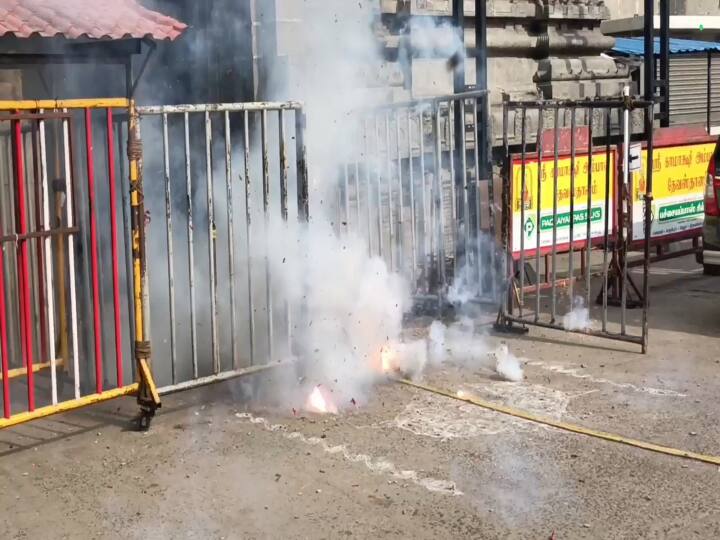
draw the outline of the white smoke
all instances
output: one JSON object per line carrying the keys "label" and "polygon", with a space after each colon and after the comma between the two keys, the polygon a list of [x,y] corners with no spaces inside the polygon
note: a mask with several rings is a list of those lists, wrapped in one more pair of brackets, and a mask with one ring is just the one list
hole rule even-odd
{"label": "white smoke", "polygon": [[[502,258],[502,254],[498,252],[495,240],[489,233],[482,232],[478,239],[470,238],[470,245],[463,264],[459,265],[456,270],[453,283],[448,288],[447,301],[459,307],[466,306],[473,298],[483,297],[497,299],[501,287],[502,277],[492,262]],[[474,260],[477,256],[476,249],[479,253],[479,260]],[[481,267],[481,275],[478,275],[478,267]],[[461,229],[460,234],[464,234]]]}
{"label": "white smoke", "polygon": [[293,328],[295,347],[304,367],[304,376],[310,386],[323,384],[333,392],[338,403],[348,405],[363,398],[379,376],[378,367],[381,348],[401,334],[403,315],[411,306],[409,290],[405,281],[398,274],[390,273],[383,260],[368,257],[366,243],[350,236],[339,236],[327,220],[315,219],[309,228],[293,228],[278,223],[270,229],[271,271],[274,276],[273,290],[293,306],[303,306]]}
{"label": "white smoke", "polygon": [[[303,17],[312,23],[297,29],[298,49],[293,53],[293,62],[276,61],[271,67],[267,99],[297,99],[303,102],[307,120],[306,140],[310,183],[310,223],[306,225],[288,224],[272,217],[267,233],[275,310],[281,300],[293,306],[292,315],[293,352],[299,362],[299,381],[283,381],[277,393],[286,397],[293,408],[303,409],[302,399],[312,388],[322,385],[340,410],[363,401],[381,374],[379,363],[382,347],[391,342],[397,342],[402,329],[403,315],[411,306],[408,284],[399,275],[391,273],[382,259],[368,257],[366,240],[346,232],[338,234],[335,226],[334,203],[338,172],[360,142],[359,134],[353,131],[351,117],[359,109],[370,107],[377,96],[368,91],[363,76],[367,65],[381,62],[371,27],[377,14],[364,3],[309,1],[303,4]],[[251,254],[256,260],[265,256],[261,245]],[[287,339],[282,332],[277,332],[276,340]]]}
{"label": "white smoke", "polygon": [[589,315],[589,310],[585,305],[583,297],[577,296],[573,299],[572,306],[573,304],[573,309],[564,315],[563,320],[563,326],[566,330],[573,331],[583,331],[592,329],[592,322]]}
{"label": "white smoke", "polygon": [[448,326],[439,321],[434,321],[429,328],[427,339],[414,341],[392,345],[395,354],[391,368],[406,376],[418,378],[428,366],[439,366],[445,363],[476,368],[485,368],[505,380],[516,382],[523,380],[523,372],[521,361],[510,352],[506,344],[503,343],[494,348],[487,335],[475,330],[473,322],[467,318]]}
{"label": "white smoke", "polygon": [[519,360],[510,352],[506,344],[502,344],[494,351],[493,355],[496,361],[495,368],[498,375],[506,380],[514,382],[519,382],[523,380],[523,370]]}
{"label": "white smoke", "polygon": [[409,21],[410,41],[413,52],[420,55],[458,60],[464,59],[466,55],[464,44],[461,38],[461,34],[456,27],[446,21],[437,21],[429,17],[414,17]]}
{"label": "white smoke", "polygon": [[[294,306],[292,331],[295,342],[293,352],[301,366],[299,384],[285,380],[276,394],[286,397],[293,408],[303,409],[302,396],[320,385],[330,393],[335,404],[341,410],[366,399],[373,385],[384,377],[382,370],[383,350],[392,352],[394,368],[409,376],[419,376],[427,367],[448,361],[485,366],[507,379],[516,380],[523,377],[519,362],[504,349],[495,351],[488,346],[486,337],[475,333],[472,323],[466,321],[447,327],[438,321],[432,324],[428,339],[403,341],[403,315],[411,308],[410,289],[405,279],[389,270],[383,259],[368,256],[367,240],[348,232],[337,233],[333,204],[339,171],[362,141],[351,127],[354,112],[374,105],[377,95],[370,92],[362,75],[367,65],[382,63],[371,27],[376,16],[364,3],[310,1],[303,4],[303,16],[313,23],[301,32],[299,47],[303,54],[289,74],[276,74],[268,80],[275,82],[268,99],[298,99],[304,102],[308,119],[306,136],[310,179],[311,220],[308,226],[289,225],[273,218],[267,231],[273,296]],[[413,40],[419,40],[418,47],[449,56],[463,50],[457,32],[450,27],[429,27],[424,23],[413,23]],[[260,249],[253,257],[264,257]]]}

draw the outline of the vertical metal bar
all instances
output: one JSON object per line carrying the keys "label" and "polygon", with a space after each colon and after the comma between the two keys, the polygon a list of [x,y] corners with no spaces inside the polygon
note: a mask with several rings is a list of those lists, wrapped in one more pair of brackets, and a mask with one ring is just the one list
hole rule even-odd
{"label": "vertical metal bar", "polygon": [[270,178],[268,148],[267,127],[267,110],[263,110],[261,114],[261,142],[262,158],[263,192],[264,230],[265,239],[264,246],[265,276],[267,332],[268,360],[270,363],[273,359],[273,347],[274,343],[273,328],[273,302],[270,263],[269,252],[270,247],[269,242],[269,236],[270,220],[269,216],[270,194]]}
{"label": "vertical metal bar", "polygon": [[627,246],[629,233],[628,229],[629,215],[628,192],[629,194],[629,180],[630,176],[629,167],[630,127],[630,111],[627,101],[630,95],[630,87],[626,85],[623,90],[623,95],[626,101],[626,104],[623,110],[623,182],[620,194],[621,208],[621,223],[619,223],[622,268],[621,287],[621,334],[626,336],[627,283],[628,268],[627,259]]}
{"label": "vertical metal bar", "polygon": [[463,252],[465,259],[465,273],[466,285],[469,285],[471,279],[470,274],[469,252],[470,250],[470,216],[468,190],[469,188],[467,174],[468,174],[467,159],[467,138],[465,126],[465,116],[466,110],[465,99],[459,99],[459,115],[460,135],[458,152],[460,155],[460,166],[462,170],[460,176],[462,192],[463,210],[463,226],[464,230],[463,241]]}
{"label": "vertical metal bar", "polygon": [[398,226],[397,230],[398,260],[398,270],[403,273],[405,266],[405,214],[405,196],[403,192],[402,162],[402,158],[400,154],[400,112],[397,108],[395,111],[395,151],[397,158],[398,192]]}
{"label": "vertical metal bar", "polygon": [[[480,155],[479,140],[480,132],[479,128],[478,103],[478,99],[473,99],[473,108],[472,112],[473,116],[474,155],[475,175],[475,188],[474,193],[475,209],[476,213],[475,218],[475,228],[476,236],[475,249],[476,253],[475,258],[477,285],[478,283],[478,294],[482,296],[485,292],[484,288],[483,271],[481,262],[482,240],[482,223],[481,214],[482,210],[480,185],[481,177]],[[506,113],[505,107],[502,114]]]}
{"label": "vertical metal bar", "polygon": [[245,110],[243,114],[244,162],[245,190],[246,233],[247,271],[248,301],[249,340],[250,356],[250,366],[255,365],[255,326],[252,275],[252,216],[251,193],[250,140],[249,117],[249,112]]}
{"label": "vertical metal bar", "polygon": [[[433,272],[435,273],[435,281],[437,282],[440,270],[438,253],[439,247],[437,236],[437,216],[436,203],[437,177],[440,172],[442,165],[442,151],[441,149],[438,163],[433,164],[433,172],[431,178],[426,182],[427,184],[429,202],[428,207],[429,239],[428,284],[431,280],[430,277]],[[429,112],[429,118],[432,126],[431,130],[433,139],[432,148],[431,150],[434,154],[437,150],[437,139],[440,133],[437,129],[436,113],[432,108]],[[429,292],[431,289],[431,285],[429,285]]]}
{"label": "vertical metal bar", "polygon": [[169,305],[170,315],[169,326],[170,332],[171,370],[172,384],[177,383],[176,370],[177,351],[176,348],[176,319],[174,285],[175,281],[174,274],[174,258],[171,185],[170,170],[169,142],[168,125],[168,117],[166,113],[162,115],[163,143],[163,152],[165,195],[165,206],[166,228],[168,284]]}
{"label": "vertical metal bar", "polygon": [[[121,175],[123,214],[124,250],[127,300],[130,328],[134,330],[137,326],[135,319],[134,299],[134,274],[132,216],[131,199],[130,193],[131,189],[130,170],[130,160],[128,155],[128,175],[123,169],[123,160],[121,160]],[[125,63],[125,72],[126,94],[128,98],[132,98],[133,90],[133,74],[132,57],[128,57]],[[119,155],[123,155],[123,147],[127,151],[127,140],[123,141],[121,124],[118,124],[117,138]],[[130,337],[130,350],[131,358],[136,359],[136,341]],[[132,376],[134,380],[138,377],[137,370],[138,366],[136,361],[131,361]],[[128,132],[129,134],[130,122],[128,118]]]}
{"label": "vertical metal bar", "polygon": [[454,69],[454,93],[459,93],[464,91],[466,82],[465,71],[465,56],[464,37],[465,17],[464,2],[452,2],[452,6],[453,28],[458,34],[457,38],[462,45],[462,50],[455,53],[460,57],[455,59],[456,61]]}
{"label": "vertical metal bar", "polygon": [[220,364],[217,322],[217,294],[216,271],[216,247],[217,233],[214,214],[214,185],[212,154],[212,120],[209,112],[205,111],[205,141],[207,192],[208,230],[210,286],[211,326],[211,331],[213,362],[213,370],[214,374],[219,373],[221,368]]}
{"label": "vertical metal bar", "polygon": [[365,118],[362,118],[362,124],[363,136],[365,153],[364,158],[364,162],[367,204],[367,226],[368,242],[369,256],[372,258],[373,254],[372,209],[372,186],[370,168],[370,153],[371,155],[370,143],[367,132],[368,128],[367,123]]}
{"label": "vertical metal bar", "polygon": [[376,159],[376,173],[377,195],[377,207],[378,229],[378,253],[380,258],[384,258],[383,225],[382,198],[382,191],[381,187],[382,181],[382,168],[380,164],[381,158],[380,145],[379,118],[376,114],[374,118],[375,127],[374,132]]}
{"label": "vertical metal bar", "polygon": [[385,113],[385,146],[386,178],[388,193],[389,239],[390,270],[393,271],[395,268],[395,255],[396,243],[394,223],[392,184],[392,175],[390,149],[390,136],[389,113]]}
{"label": "vertical metal bar", "polygon": [[150,349],[149,293],[147,267],[146,224],[145,204],[143,194],[143,159],[141,129],[138,114],[133,101],[129,107],[128,144],[129,176],[131,195],[133,250],[134,301],[135,317],[136,362],[139,381],[137,400],[141,408],[141,416],[147,420],[161,403],[152,378],[151,354]]}
{"label": "vertical metal bar", "polygon": [[[489,120],[490,100],[489,94],[487,92],[483,97],[480,117],[482,129],[480,137],[481,142],[479,158],[487,179],[488,201],[488,226],[490,241],[490,251],[489,256],[490,262],[490,266],[494,271],[497,267],[497,257],[496,248],[497,240],[495,210],[495,186],[493,170],[491,161],[492,151],[490,147],[491,129]],[[482,17],[485,18],[484,12]]]}
{"label": "vertical metal bar", "polygon": [[[488,90],[487,69],[487,59],[488,55],[487,40],[487,0],[475,0],[476,77],[476,90]],[[476,122],[480,122],[481,128],[480,133],[481,137],[476,142],[480,149],[479,157],[487,176],[490,185],[489,194],[489,201],[490,231],[494,232],[495,223],[493,214],[494,210],[493,206],[494,190],[492,189],[493,177],[489,159],[490,149],[489,95],[487,93],[483,100],[483,105],[480,112],[480,116],[475,115]],[[494,248],[491,252],[491,258],[494,258]],[[496,240],[493,233],[493,242]]]}
{"label": "vertical metal bar", "polygon": [[[512,314],[514,302],[514,276],[511,272],[513,268],[512,245],[510,232],[512,228],[514,208],[513,196],[514,184],[513,162],[510,153],[509,136],[508,132],[509,126],[509,109],[507,101],[503,96],[502,108],[503,152],[504,160],[502,173],[504,178],[502,193],[503,207],[501,231],[501,244],[505,249],[505,253],[503,273],[503,278],[507,280],[506,297],[505,302],[500,298],[500,314]],[[513,136],[515,130],[513,124]]]}
{"label": "vertical metal bar", "polygon": [[[459,149],[459,144],[455,137],[456,121],[459,115],[457,115],[454,106],[456,102],[452,100],[447,101],[448,109],[448,155],[450,174],[450,179],[451,203],[450,207],[451,211],[451,224],[452,232],[451,236],[455,252],[454,256],[455,260],[455,264],[457,264],[457,256],[456,258],[458,243],[457,219],[458,205],[457,191],[456,162],[456,149]],[[442,232],[444,236],[445,229],[443,226]]]}
{"label": "vertical metal bar", "polygon": [[420,178],[422,191],[421,196],[422,219],[423,225],[422,235],[423,241],[423,262],[424,288],[426,293],[430,293],[430,275],[431,253],[430,238],[428,226],[429,212],[427,201],[427,185],[425,156],[424,133],[424,110],[420,109],[418,113],[418,126],[420,169]]}
{"label": "vertical metal bar", "polygon": [[669,0],[660,0],[660,78],[662,86],[661,115],[661,127],[670,127],[670,64],[669,43],[670,11]]}
{"label": "vertical metal bar", "polygon": [[[28,396],[28,410],[32,412],[35,408],[34,391],[33,353],[30,287],[29,248],[27,238],[17,241],[17,258],[19,270],[20,300],[20,324],[23,355],[23,362],[27,372]],[[25,191],[24,155],[21,122],[16,119],[13,123],[13,138],[15,155],[16,193],[18,213],[18,222],[17,233],[23,235],[27,233],[27,213]]]}
{"label": "vertical metal bar", "polygon": [[570,211],[569,234],[570,245],[569,246],[569,292],[570,308],[572,309],[574,298],[574,240],[575,206],[575,183],[576,151],[576,109],[573,105],[570,110],[571,111],[570,144]]}
{"label": "vertical metal bar", "polygon": [[[644,83],[644,94],[647,101],[654,101],[655,91],[655,65],[654,42],[654,0],[644,0],[644,63],[643,67]],[[654,121],[654,107],[646,109],[646,113],[650,118],[645,120],[647,127],[649,119]]]}
{"label": "vertical metal bar", "polygon": [[[132,240],[131,236],[130,203],[129,197],[130,192],[129,183],[129,176],[125,174],[123,166],[125,161],[121,158],[120,162],[121,182],[121,193],[123,224],[123,231],[126,284],[127,303],[128,309],[130,328],[135,328],[135,322],[133,306],[134,299],[133,282]],[[118,122],[117,129],[117,133],[118,155],[122,156],[126,141],[123,141],[122,132],[122,125]],[[131,358],[135,358],[135,341],[130,338],[130,348]],[[136,366],[135,362],[131,362],[133,380],[136,375]],[[59,277],[58,281],[62,284],[65,282]],[[68,355],[63,354],[64,358]]]}
{"label": "vertical metal bar", "polygon": [[296,110],[296,139],[297,179],[298,209],[299,221],[302,223],[308,223],[310,218],[309,197],[309,181],[307,159],[307,151],[305,141],[306,115],[303,110]]}
{"label": "vertical metal bar", "polygon": [[[520,292],[519,313],[521,320],[523,317],[524,299],[525,289],[525,209],[527,194],[527,173],[526,175],[527,163],[527,135],[526,131],[527,127],[527,111],[526,107],[522,107],[521,114],[521,186],[520,209],[521,215],[519,231],[520,235],[520,258],[519,262],[520,284]],[[513,228],[514,219],[511,211],[510,232]]]}
{"label": "vertical metal bar", "polygon": [[587,183],[586,232],[585,261],[586,297],[586,304],[589,309],[591,298],[591,269],[592,233],[591,229],[592,223],[592,191],[593,185],[592,181],[593,157],[593,136],[594,108],[588,107],[588,162]]}
{"label": "vertical metal bar", "polygon": [[[40,358],[47,362],[48,356],[48,335],[55,335],[48,332],[46,307],[46,283],[44,271],[44,239],[38,237],[36,244],[36,263],[33,274],[33,290],[37,289],[37,307],[39,315],[39,342]],[[32,189],[33,193],[29,193],[28,200],[35,200],[35,223],[30,224],[31,230],[40,230],[43,222],[42,211],[42,181],[41,177],[42,161],[39,155],[39,122],[37,127],[33,126],[31,134],[32,144],[32,155],[33,181],[29,182],[28,189]],[[52,252],[48,249],[47,256],[52,257]],[[51,287],[48,282],[47,287]]]}
{"label": "vertical metal bar", "polygon": [[88,107],[85,111],[86,155],[86,161],[88,181],[89,210],[91,226],[91,249],[90,254],[91,264],[94,334],[96,393],[101,393],[103,389],[102,354],[102,336],[99,276],[98,234],[97,229],[97,208],[95,190],[94,149],[93,140],[91,111]]}
{"label": "vertical metal bar", "polygon": [[[288,217],[288,163],[286,147],[285,122],[284,110],[280,110],[278,114],[279,128],[279,150],[280,172],[280,196],[281,218],[287,227]],[[292,353],[292,326],[291,307],[289,302],[286,298],[285,303],[285,320],[286,326],[287,348],[288,355]]]}
{"label": "vertical metal bar", "polygon": [[[448,102],[449,114],[449,155],[451,173],[450,182],[452,193],[452,222],[451,226],[454,252],[454,277],[459,278],[462,270],[462,256],[467,269],[468,243],[465,234],[461,239],[459,227],[460,223],[459,214],[467,208],[465,203],[467,195],[465,180],[467,170],[465,166],[466,148],[462,143],[465,136],[465,104],[463,99],[454,98]],[[454,94],[465,92],[466,85],[465,10],[464,0],[452,2],[453,25],[462,49],[456,53],[454,75]],[[468,218],[465,213],[461,219],[467,233]],[[460,209],[461,202],[458,191],[463,190],[462,209]],[[466,283],[468,280],[468,274],[466,270],[465,275]],[[457,170],[456,166],[463,170]]]}
{"label": "vertical metal bar", "polygon": [[[20,304],[20,288],[15,285],[18,276],[17,269],[17,262],[13,255],[7,259],[7,268],[3,269],[7,272],[7,283],[8,287],[6,291],[8,332],[9,344],[9,354],[13,357],[22,357],[22,345],[19,341],[20,332],[16,331],[20,322],[15,310]],[[16,209],[14,189],[15,173],[13,165],[14,155],[14,132],[11,124],[9,135],[3,142],[3,157],[8,168],[9,175],[6,183],[2,186],[4,190],[0,199],[2,210],[0,217],[3,221],[7,232],[16,232]],[[18,246],[10,246],[7,251],[8,252]]]}
{"label": "vertical metal bar", "polygon": [[[73,357],[74,395],[76,400],[80,398],[80,376],[79,367],[77,299],[75,261],[75,235],[71,233],[68,237],[68,253],[70,296],[71,328],[71,338]],[[74,213],[73,204],[74,194],[72,172],[71,147],[69,122],[66,117],[62,122],[63,126],[64,175],[66,180],[66,223],[69,228],[74,227]]]}
{"label": "vertical metal bar", "polygon": [[39,140],[40,168],[42,191],[43,228],[47,236],[44,240],[45,260],[45,281],[47,288],[46,306],[40,305],[41,310],[46,307],[47,311],[48,333],[48,338],[51,372],[51,394],[52,404],[56,405],[58,401],[57,388],[55,330],[55,315],[52,249],[50,210],[47,164],[46,129],[45,120],[39,120]]}
{"label": "vertical metal bar", "polygon": [[0,245],[0,351],[2,355],[0,359],[2,375],[3,401],[3,413],[5,418],[10,418],[12,413],[11,408],[10,379],[9,381],[9,354],[7,324],[7,308],[5,290],[5,277],[4,250],[2,245]]}
{"label": "vertical metal bar", "polygon": [[407,140],[409,180],[410,213],[411,229],[411,280],[413,294],[417,289],[417,281],[416,277],[417,267],[417,251],[416,216],[415,191],[414,157],[412,139],[412,127],[411,110],[407,108]]}
{"label": "vertical metal bar", "polygon": [[233,178],[232,159],[232,147],[230,113],[225,110],[224,120],[225,158],[226,200],[226,209],[228,237],[228,269],[230,300],[230,326],[231,352],[232,358],[231,365],[234,370],[239,368],[238,359],[239,361],[236,332],[236,317],[235,260],[234,239],[235,235],[234,216]]}
{"label": "vertical metal bar", "polygon": [[435,215],[437,222],[436,226],[437,250],[438,280],[438,309],[441,314],[445,296],[446,275],[445,268],[445,250],[443,234],[444,228],[444,215],[442,203],[442,181],[441,177],[442,167],[441,117],[440,104],[436,102],[435,107],[435,134],[436,138],[435,145],[434,201]]}
{"label": "vertical metal bar", "polygon": [[643,294],[643,308],[642,323],[643,341],[642,352],[646,354],[649,340],[648,318],[649,298],[649,276],[650,254],[650,244],[652,229],[652,211],[653,187],[654,129],[652,115],[652,106],[650,106],[651,111],[646,116],[647,156],[646,185],[644,216],[644,225],[645,237],[644,241]]}
{"label": "vertical metal bar", "polygon": [[191,346],[192,354],[193,378],[197,379],[199,375],[197,347],[196,306],[195,281],[194,248],[193,202],[192,187],[192,179],[191,158],[189,124],[189,115],[186,111],[184,114],[184,131],[185,161],[186,185],[187,211],[188,265],[189,276],[190,310]]}
{"label": "vertical metal bar", "polygon": [[[298,207],[299,224],[300,228],[309,229],[310,212],[309,189],[309,181],[307,157],[307,149],[305,143],[306,117],[304,110],[300,109],[295,112],[296,123],[295,128],[296,133],[297,179]],[[307,303],[301,305],[300,316],[303,325],[312,324],[308,321],[307,310]]]}
{"label": "vertical metal bar", "polygon": [[400,114],[398,109],[395,113],[396,137],[396,153],[397,165],[398,187],[398,230],[397,234],[398,238],[398,270],[403,273],[405,266],[404,241],[404,196],[403,181],[402,162],[400,142]]}
{"label": "vertical metal bar", "polygon": [[605,213],[604,228],[603,267],[603,302],[602,325],[603,332],[607,332],[608,283],[608,275],[609,271],[608,264],[608,248],[610,220],[610,189],[611,185],[610,178],[611,170],[610,165],[611,151],[611,108],[606,108],[606,148],[605,157],[606,161],[605,172],[605,188],[604,215]]}
{"label": "vertical metal bar", "polygon": [[537,146],[538,165],[537,172],[537,196],[536,223],[535,227],[536,233],[535,274],[535,292],[536,298],[535,297],[536,308],[534,318],[536,323],[539,320],[541,300],[540,287],[540,263],[541,241],[542,197],[543,169],[543,141],[542,137],[543,133],[544,114],[544,109],[542,105],[538,108],[538,125],[537,138],[536,142]]}
{"label": "vertical metal bar", "polygon": [[117,190],[114,145],[113,118],[112,109],[107,108],[107,142],[108,172],[110,201],[112,277],[113,289],[114,327],[116,355],[116,366],[117,388],[123,387],[123,367],[120,292],[118,235],[117,224]]}
{"label": "vertical metal bar", "polygon": [[[59,358],[63,361],[62,372],[67,373],[70,363],[69,359],[67,310],[66,271],[66,255],[65,251],[66,239],[63,235],[58,235],[56,242],[56,250],[48,256],[56,258],[55,267],[57,271],[56,283],[58,288],[57,296],[58,300],[59,336]],[[60,122],[54,124],[55,148],[54,179],[52,183],[53,198],[51,210],[52,214],[51,221],[54,227],[63,227],[62,209],[64,204],[65,188],[60,170],[61,166],[60,138]]]}
{"label": "vertical metal bar", "polygon": [[[557,221],[558,199],[558,178],[559,156],[559,137],[560,127],[559,123],[560,109],[558,105],[555,109],[554,127],[553,178],[553,214],[552,245],[551,266],[552,264],[551,277],[552,282],[551,289],[551,322],[554,323],[556,318],[556,296],[557,292],[556,275],[557,249]],[[539,229],[540,231],[540,224],[538,224]]]}

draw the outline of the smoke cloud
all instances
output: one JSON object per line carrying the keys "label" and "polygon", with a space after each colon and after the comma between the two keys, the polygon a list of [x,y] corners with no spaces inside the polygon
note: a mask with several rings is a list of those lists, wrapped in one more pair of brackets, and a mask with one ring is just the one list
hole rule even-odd
{"label": "smoke cloud", "polygon": [[[279,302],[291,304],[293,347],[286,354],[295,358],[298,368],[296,380],[276,382],[275,396],[284,396],[286,408],[318,410],[321,401],[329,397],[340,411],[368,399],[374,384],[386,379],[388,372],[399,372],[405,376],[418,377],[429,367],[447,362],[486,367],[507,380],[522,380],[520,361],[510,354],[506,346],[491,348],[486,336],[476,332],[472,321],[464,320],[450,326],[436,320],[429,328],[428,338],[408,340],[403,337],[403,316],[413,307],[409,283],[402,275],[390,271],[383,258],[368,256],[367,238],[335,226],[338,173],[362,142],[359,134],[351,128],[354,113],[375,105],[379,95],[368,90],[364,74],[369,66],[383,63],[372,28],[376,15],[365,3],[307,1],[302,12],[312,23],[312,29],[303,30],[299,45],[303,53],[293,67],[281,62],[269,75],[269,99],[298,99],[304,102],[308,118],[306,134],[310,180],[311,219],[307,226],[271,219],[267,226],[268,252],[258,245],[251,255],[254,259],[269,258],[275,310],[282,309]],[[411,22],[415,47],[450,57],[463,50],[457,32],[450,27],[429,26],[418,21]],[[459,304],[467,302],[477,291],[466,292],[462,282],[453,294]],[[311,406],[304,400],[313,395]]]}
{"label": "smoke cloud", "polygon": [[592,329],[592,322],[590,318],[588,306],[586,307],[583,297],[577,296],[573,299],[572,306],[572,310],[563,317],[563,326],[566,330],[573,331],[583,331]]}
{"label": "smoke cloud", "polygon": [[392,347],[393,354],[389,356],[390,370],[415,379],[421,377],[426,368],[440,366],[446,363],[458,366],[466,366],[474,368],[483,368],[494,373],[498,377],[507,381],[518,382],[523,379],[523,371],[521,361],[510,352],[507,345],[503,343],[494,348],[487,334],[476,331],[473,321],[463,317],[459,322],[447,326],[442,322],[436,320],[430,325],[426,339],[400,343]]}
{"label": "smoke cloud", "polygon": [[[306,226],[286,223],[273,219],[267,229],[273,295],[294,306],[292,327],[293,347],[291,352],[298,364],[298,376],[289,389],[285,380],[278,393],[288,396],[294,409],[303,409],[307,403],[297,402],[320,385],[341,410],[363,401],[381,375],[381,349],[401,336],[403,315],[412,306],[408,284],[400,275],[391,273],[382,259],[368,257],[366,240],[346,231],[339,232],[335,226],[335,195],[339,170],[359,140],[359,134],[352,131],[349,119],[355,111],[373,105],[376,98],[368,90],[362,75],[367,65],[380,62],[377,46],[371,30],[375,13],[363,3],[309,1],[303,5],[303,15],[313,25],[298,32],[302,54],[293,57],[293,66],[280,61],[270,68],[268,99],[295,99],[303,101],[307,117],[306,139],[310,181],[310,223]],[[253,256],[258,259],[264,253],[259,246]]]}

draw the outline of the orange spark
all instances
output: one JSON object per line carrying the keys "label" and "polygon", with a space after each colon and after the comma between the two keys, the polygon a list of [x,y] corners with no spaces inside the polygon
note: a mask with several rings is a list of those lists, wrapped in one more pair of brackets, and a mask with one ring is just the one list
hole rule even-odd
{"label": "orange spark", "polygon": [[313,390],[309,396],[306,403],[306,407],[309,411],[322,414],[338,414],[338,409],[322,389],[322,385],[317,385]]}

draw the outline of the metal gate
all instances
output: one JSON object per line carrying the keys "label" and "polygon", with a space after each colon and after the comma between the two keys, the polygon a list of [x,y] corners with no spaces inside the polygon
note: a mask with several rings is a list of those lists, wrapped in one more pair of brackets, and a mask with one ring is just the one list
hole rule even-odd
{"label": "metal gate", "polygon": [[[503,112],[503,138],[505,150],[502,233],[506,254],[507,297],[500,310],[497,328],[509,329],[518,324],[523,330],[529,325],[580,333],[640,344],[644,352],[647,347],[649,236],[652,214],[653,137],[646,141],[647,157],[641,171],[640,163],[630,163],[628,152],[624,152],[619,169],[617,146],[630,147],[632,120],[643,114],[652,114],[652,103],[628,98],[623,100],[505,102]],[[629,216],[633,201],[644,202],[644,221],[645,239],[641,253],[629,253],[628,241]],[[631,256],[642,265],[641,283],[638,287],[627,266]],[[600,328],[589,319],[595,298],[600,306]],[[642,307],[641,311],[627,311],[629,307]],[[616,179],[618,169],[622,171],[622,179]],[[620,309],[609,310],[613,303]]]}
{"label": "metal gate", "polygon": [[144,157],[142,171],[145,181],[149,228],[148,272],[153,292],[150,315],[156,357],[167,359],[152,366],[162,394],[235,377],[274,365],[293,355],[293,320],[302,314],[302,306],[291,306],[281,298],[275,298],[267,246],[269,225],[276,222],[304,224],[309,220],[308,179],[304,138],[305,116],[300,102],[266,102],[137,107],[142,129]]}
{"label": "metal gate", "polygon": [[359,113],[355,126],[348,126],[349,130],[356,130],[361,143],[340,172],[340,183],[337,200],[339,232],[350,232],[366,238],[369,255],[383,258],[390,269],[406,276],[417,304],[427,300],[441,310],[448,299],[461,294],[469,300],[490,300],[495,297],[491,270],[497,266],[495,197],[493,180],[488,167],[488,150],[475,142],[485,140],[483,136],[482,113],[488,106],[486,90],[469,92],[383,106]]}
{"label": "metal gate", "polygon": [[142,191],[133,152],[130,152],[130,186],[124,184],[122,127],[114,112],[126,115],[132,104],[126,99],[0,102],[0,227],[0,342],[3,408],[2,428],[128,394],[138,394],[147,421],[159,404],[148,365],[149,347],[144,339],[142,309],[142,255],[143,221],[137,217],[142,205],[139,195]]}

